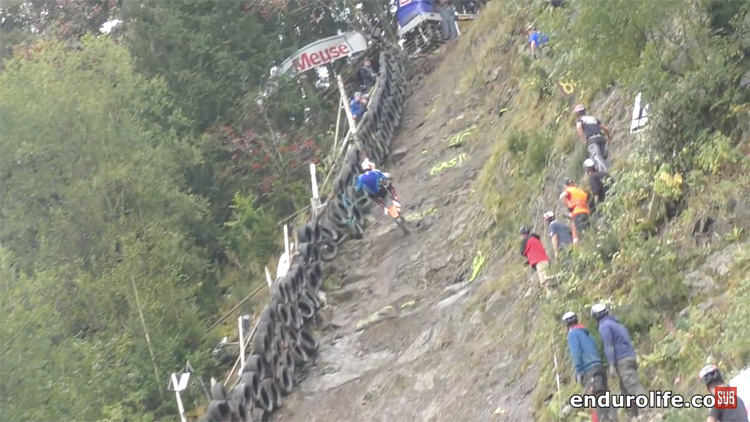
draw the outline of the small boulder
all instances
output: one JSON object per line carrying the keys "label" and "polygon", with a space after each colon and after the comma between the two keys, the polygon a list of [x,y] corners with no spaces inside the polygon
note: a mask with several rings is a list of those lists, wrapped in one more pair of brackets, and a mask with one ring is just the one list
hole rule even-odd
{"label": "small boulder", "polygon": [[711,277],[700,271],[694,271],[689,273],[684,277],[683,284],[689,288],[691,296],[694,295],[707,292],[712,290],[716,288],[716,284],[715,280]]}

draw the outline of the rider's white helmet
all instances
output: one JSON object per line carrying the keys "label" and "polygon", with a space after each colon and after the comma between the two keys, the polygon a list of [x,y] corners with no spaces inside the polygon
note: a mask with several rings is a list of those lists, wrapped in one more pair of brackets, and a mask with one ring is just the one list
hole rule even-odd
{"label": "rider's white helmet", "polygon": [[368,158],[366,158],[362,161],[361,166],[363,171],[376,169],[375,168],[375,164],[371,162]]}
{"label": "rider's white helmet", "polygon": [[595,163],[592,159],[588,158],[589,159],[584,160],[583,165],[586,169],[595,167]]}

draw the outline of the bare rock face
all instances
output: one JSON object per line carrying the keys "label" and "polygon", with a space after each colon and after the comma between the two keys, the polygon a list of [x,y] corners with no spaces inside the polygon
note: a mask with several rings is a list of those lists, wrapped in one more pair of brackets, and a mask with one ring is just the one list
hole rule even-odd
{"label": "bare rock face", "polygon": [[683,284],[690,288],[691,296],[694,295],[707,292],[712,290],[716,288],[716,283],[714,279],[701,271],[696,270],[685,275],[683,282]]}

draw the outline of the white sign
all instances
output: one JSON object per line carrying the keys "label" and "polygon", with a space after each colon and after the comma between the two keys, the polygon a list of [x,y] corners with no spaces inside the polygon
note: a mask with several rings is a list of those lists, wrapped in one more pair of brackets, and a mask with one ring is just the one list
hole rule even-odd
{"label": "white sign", "polygon": [[299,50],[292,56],[283,62],[278,70],[280,74],[290,72],[295,75],[317,67],[323,65],[330,63],[340,58],[346,57],[354,53],[367,49],[367,40],[360,32],[348,32],[343,34],[326,38],[310,44]]}
{"label": "white sign", "polygon": [[631,127],[630,132],[632,134],[636,133],[643,129],[646,125],[648,121],[649,104],[642,104],[641,100],[642,98],[641,93],[638,93],[635,99],[631,123]]}

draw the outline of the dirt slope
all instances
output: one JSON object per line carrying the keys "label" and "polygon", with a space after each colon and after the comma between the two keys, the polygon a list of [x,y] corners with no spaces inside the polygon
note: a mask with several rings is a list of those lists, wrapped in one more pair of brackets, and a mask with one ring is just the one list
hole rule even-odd
{"label": "dirt slope", "polygon": [[[286,398],[284,406],[274,417],[280,421],[424,421],[531,420],[530,392],[535,388],[535,369],[519,370],[520,361],[507,348],[515,339],[487,335],[487,326],[502,323],[505,306],[510,296],[495,295],[486,305],[470,307],[467,301],[475,290],[498,269],[488,263],[475,281],[467,283],[477,246],[465,234],[473,216],[461,205],[469,193],[471,184],[491,145],[472,145],[469,135],[461,145],[450,145],[451,138],[472,126],[472,116],[462,114],[470,99],[451,98],[452,76],[460,72],[460,60],[450,60],[457,52],[444,51],[417,65],[414,74],[420,75],[411,84],[401,128],[394,142],[394,148],[403,152],[383,168],[394,175],[394,184],[403,203],[413,233],[405,238],[384,215],[369,216],[373,223],[362,240],[348,243],[336,262],[338,266],[328,278],[342,286],[328,293],[329,325],[318,334],[322,336],[320,355],[296,392]],[[462,154],[461,163],[431,175],[431,169]],[[449,98],[449,115],[438,115],[434,109],[444,109]],[[420,76],[439,65],[444,68],[426,77]],[[524,326],[514,335],[523,336]]]}

